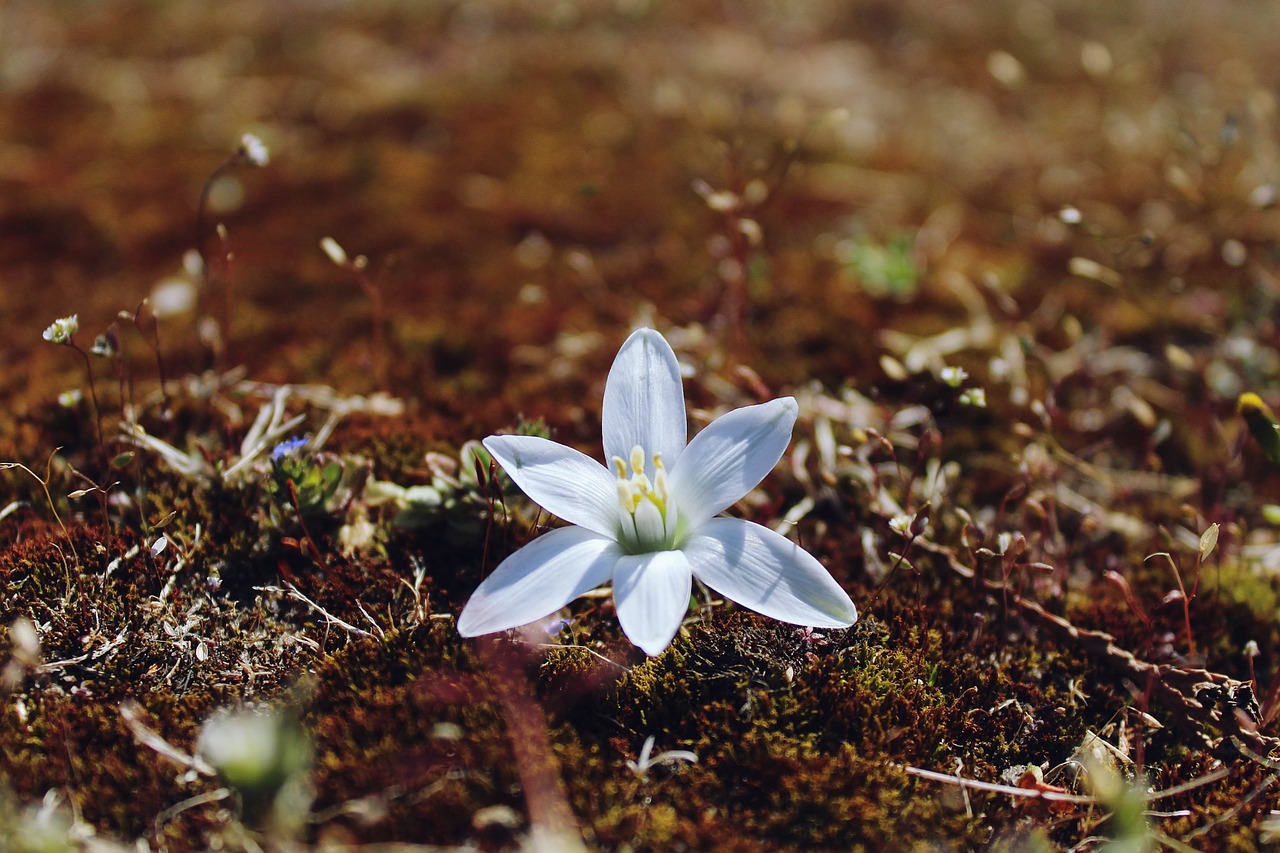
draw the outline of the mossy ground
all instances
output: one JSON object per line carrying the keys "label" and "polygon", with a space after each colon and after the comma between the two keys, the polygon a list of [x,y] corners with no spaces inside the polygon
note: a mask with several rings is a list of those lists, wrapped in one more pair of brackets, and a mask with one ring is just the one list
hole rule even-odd
{"label": "mossy ground", "polygon": [[[1280,260],[1274,4],[875,3],[521,2],[310,4],[12,1],[0,16],[0,459],[26,464],[0,474],[0,625],[33,624],[39,646],[0,636],[0,837],[54,825],[55,846],[147,844],[151,849],[347,847],[383,842],[511,848],[555,826],[599,849],[1096,849],[1102,837],[1210,850],[1261,850],[1277,836],[1276,766],[1237,750],[1273,746],[1280,660],[1280,537],[1264,506],[1280,499],[1280,478],[1233,414],[1240,391],[1276,400]],[[798,397],[802,416],[784,463],[734,513],[772,526],[783,519],[854,597],[863,617],[849,631],[806,632],[699,594],[684,631],[661,657],[646,660],[621,634],[607,596],[576,601],[563,626],[475,643],[458,637],[453,619],[482,576],[550,521],[464,451],[465,442],[542,420],[557,439],[598,454],[600,389],[617,344],[638,324],[661,328],[686,364],[693,420],[784,392]],[[190,761],[205,719],[241,702],[282,707],[311,742],[310,805],[291,829],[243,825],[237,799]],[[227,479],[259,412],[276,400],[298,436],[321,434],[344,479],[300,514],[266,455]],[[187,277],[195,306],[158,322],[138,306],[200,240],[209,273]],[[1094,733],[1114,747],[1119,773],[1175,795],[1151,800],[1080,780],[1080,755]],[[39,340],[44,325],[76,312],[84,349],[115,325],[120,356],[92,359],[98,413],[77,352]],[[197,236],[197,199],[246,130],[270,144],[272,163],[224,170]],[[1040,784],[1063,801],[960,787],[960,777],[1013,787]],[[341,270],[318,248],[328,235],[369,265]],[[928,527],[913,541],[889,521],[928,508]],[[123,439],[122,412],[173,452]],[[1216,523],[1220,538],[1201,560],[1199,537]]]}

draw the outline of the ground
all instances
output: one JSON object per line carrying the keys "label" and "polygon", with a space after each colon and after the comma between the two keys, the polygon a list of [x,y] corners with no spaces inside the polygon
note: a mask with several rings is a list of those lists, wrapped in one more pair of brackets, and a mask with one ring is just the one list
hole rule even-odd
{"label": "ground", "polygon": [[[1280,448],[1267,404],[1280,400],[1277,9],[1274,3],[669,2],[638,0],[307,3],[8,2],[0,18],[0,462],[0,744],[0,838],[24,850],[354,849],[387,842],[487,849],[1141,850],[1259,850],[1280,836],[1275,783],[1280,777]],[[821,559],[861,611],[852,629],[821,632],[771,621],[697,589],[683,630],[665,654],[649,659],[621,634],[608,594],[585,598],[529,630],[469,641],[457,635],[456,614],[501,559],[554,524],[475,449],[478,438],[513,430],[548,435],[600,458],[600,392],[617,346],[644,324],[667,335],[685,368],[691,421],[788,393],[801,415],[784,460],[731,514],[782,529]],[[42,331],[75,314],[71,336]]]}

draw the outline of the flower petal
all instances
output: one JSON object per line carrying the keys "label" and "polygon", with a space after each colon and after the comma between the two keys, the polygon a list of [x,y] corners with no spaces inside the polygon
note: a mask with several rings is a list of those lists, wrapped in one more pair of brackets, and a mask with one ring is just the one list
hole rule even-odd
{"label": "flower petal", "polygon": [[614,574],[613,594],[619,621],[628,638],[650,656],[657,656],[669,645],[680,627],[688,608],[692,586],[692,575],[688,559],[679,551],[658,551],[643,554],[624,556],[618,561]]}
{"label": "flower petal", "polygon": [[795,398],[785,397],[762,404],[733,410],[717,419],[695,436],[670,472],[670,490],[677,504],[684,529],[696,532],[704,523],[741,499],[772,470],[789,444],[798,409]]}
{"label": "flower petal", "polygon": [[857,611],[850,597],[819,562],[797,544],[762,526],[738,519],[723,518],[712,520],[681,548],[688,557],[695,576],[717,592],[746,607],[780,621],[821,628],[846,628],[857,620]]}
{"label": "flower petal", "polygon": [[564,527],[549,532],[509,556],[476,589],[458,619],[458,631],[463,636],[470,637],[524,625],[551,614],[582,594],[609,581],[622,553],[614,541],[581,527]]}
{"label": "flower petal", "polygon": [[679,366],[673,351],[663,336],[654,330],[642,328],[634,332],[622,346],[610,370],[606,383],[602,414],[603,443],[607,462],[616,457],[629,461],[632,448],[640,445],[648,457],[661,452],[666,467],[672,466],[685,446],[687,438],[687,420]]}
{"label": "flower petal", "polygon": [[619,517],[616,477],[596,461],[576,450],[543,438],[531,436],[490,436],[482,442],[503,469],[528,497],[552,514],[572,524],[579,525],[609,538],[617,538]]}

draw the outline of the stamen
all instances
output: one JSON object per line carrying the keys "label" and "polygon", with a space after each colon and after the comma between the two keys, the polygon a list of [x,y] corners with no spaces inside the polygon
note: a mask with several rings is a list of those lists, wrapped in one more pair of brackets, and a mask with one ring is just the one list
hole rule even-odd
{"label": "stamen", "polygon": [[620,478],[617,482],[617,488],[619,505],[629,513],[634,513],[636,502],[636,496],[632,490],[630,484],[625,480]]}
{"label": "stamen", "polygon": [[665,514],[665,506],[669,492],[668,479],[665,469],[662,462],[660,453],[653,454],[653,460],[656,471],[654,481],[654,490],[656,494],[656,501],[663,509]]}
{"label": "stamen", "polygon": [[651,456],[654,473],[652,481],[646,472],[644,449],[638,445],[631,449],[629,461],[615,456],[611,461],[617,477],[618,500],[623,516],[620,520],[622,525],[621,540],[635,553],[657,549],[673,547],[676,529],[675,506],[669,502],[669,480],[659,452]]}

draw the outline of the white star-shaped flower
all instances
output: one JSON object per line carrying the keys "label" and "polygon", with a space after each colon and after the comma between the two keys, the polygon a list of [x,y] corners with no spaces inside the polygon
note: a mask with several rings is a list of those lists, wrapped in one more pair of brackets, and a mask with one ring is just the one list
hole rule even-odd
{"label": "white star-shaped flower", "polygon": [[611,469],[573,448],[533,436],[491,436],[482,443],[517,485],[536,503],[572,525],[551,531],[508,557],[477,589],[458,618],[459,633],[469,637],[509,629],[546,617],[582,594],[611,581],[618,618],[627,636],[650,656],[660,654],[673,640],[687,611],[694,577],[730,600],[778,620],[819,628],[845,628],[857,619],[856,609],[849,596],[815,558],[787,538],[755,523],[716,516],[740,500],[773,469],[789,443],[799,407],[791,396],[735,410],[717,419],[689,442],[679,366],[669,343],[656,331],[640,328],[623,344],[606,381],[602,418],[603,444]]}

